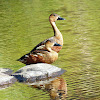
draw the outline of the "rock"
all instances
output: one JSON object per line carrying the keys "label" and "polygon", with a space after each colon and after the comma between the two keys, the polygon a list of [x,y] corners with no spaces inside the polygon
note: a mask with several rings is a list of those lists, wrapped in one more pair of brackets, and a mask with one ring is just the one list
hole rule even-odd
{"label": "rock", "polygon": [[[11,84],[15,83],[17,81],[14,76],[13,76],[7,75],[12,73],[8,73],[12,70],[9,69],[9,70],[1,68],[0,69],[0,90],[8,87],[12,85]],[[5,73],[6,73],[6,74],[5,75]]]}
{"label": "rock", "polygon": [[28,81],[27,85],[33,86],[34,85],[38,87],[42,86],[46,84],[50,84],[49,83],[59,77],[54,77],[56,78],[50,78],[46,80],[37,81],[32,83],[29,83]]}
{"label": "rock", "polygon": [[30,83],[34,82],[47,79],[49,78],[53,78],[61,75],[66,71],[62,69],[52,65],[44,63],[39,63],[37,64],[33,64],[25,66],[20,69],[13,74],[11,74],[17,78],[19,82],[27,82],[25,83],[30,82],[32,82]]}
{"label": "rock", "polygon": [[4,73],[8,75],[11,75],[13,71],[11,69],[5,68],[0,68],[0,73]]}

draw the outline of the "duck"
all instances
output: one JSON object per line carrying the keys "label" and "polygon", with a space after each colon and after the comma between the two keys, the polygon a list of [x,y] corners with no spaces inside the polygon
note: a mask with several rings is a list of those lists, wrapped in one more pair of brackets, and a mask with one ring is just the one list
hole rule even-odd
{"label": "duck", "polygon": [[[19,59],[16,61],[19,61],[25,64],[30,64],[35,63],[39,61],[34,62],[36,61],[32,60],[31,54],[32,55],[35,53],[33,52],[39,51],[37,52],[41,51],[39,52],[47,50],[47,48],[45,44],[47,43],[45,42],[49,43],[47,41],[51,40],[49,41],[55,41],[56,43],[55,42],[51,49],[56,52],[58,53],[62,48],[63,44],[63,37],[61,33],[57,27],[55,22],[58,20],[65,20],[65,19],[61,17],[57,14],[51,14],[49,17],[49,21],[52,27],[54,32],[54,36],[50,37],[51,38],[45,39],[45,40],[41,42],[36,46],[27,54],[23,56]],[[44,61],[42,60],[41,63],[43,61],[43,62],[47,62],[48,64],[48,61]],[[38,58],[39,60],[39,57]],[[52,58],[53,60],[53,57]]]}
{"label": "duck", "polygon": [[46,49],[45,50],[41,49],[35,50],[31,53],[29,53],[23,56],[19,59],[17,60],[27,65],[39,63],[46,63],[50,64],[54,62],[58,59],[58,53],[50,48],[54,47],[53,46],[53,45],[60,46],[61,46],[61,45],[57,43],[53,40],[47,40],[46,42],[43,46],[42,44],[43,48],[45,44],[45,47]]}
{"label": "duck", "polygon": [[[41,42],[31,50],[31,52],[35,52],[33,51],[39,49],[45,49],[45,45],[44,47],[41,45],[44,45],[47,40],[53,40],[57,42],[58,44],[62,45],[62,46],[59,47],[59,46],[54,45],[52,48],[52,50],[56,51],[57,52],[58,52],[62,49],[63,44],[63,37],[61,33],[57,27],[55,22],[58,20],[65,20],[65,19],[61,17],[57,14],[54,13],[49,16],[49,21],[52,27],[54,32],[54,36],[50,37],[51,38],[45,39],[45,40]],[[41,48],[41,47],[42,47],[42,48]]]}

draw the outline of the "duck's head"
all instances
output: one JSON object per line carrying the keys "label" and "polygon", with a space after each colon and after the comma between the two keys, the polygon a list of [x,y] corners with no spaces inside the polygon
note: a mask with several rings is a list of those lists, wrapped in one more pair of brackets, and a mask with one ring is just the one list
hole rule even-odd
{"label": "duck's head", "polygon": [[56,14],[51,14],[49,17],[49,21],[51,22],[55,22],[57,20],[65,20],[65,19]]}

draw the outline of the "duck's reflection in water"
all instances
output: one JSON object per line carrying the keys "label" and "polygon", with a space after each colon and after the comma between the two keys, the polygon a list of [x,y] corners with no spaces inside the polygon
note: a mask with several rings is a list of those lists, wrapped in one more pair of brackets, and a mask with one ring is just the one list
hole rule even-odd
{"label": "duck's reflection in water", "polygon": [[50,95],[51,100],[66,100],[67,94],[67,85],[65,80],[61,77],[56,77],[58,78],[51,79],[44,81],[37,82],[30,85],[33,86],[35,88],[37,88],[48,91]]}

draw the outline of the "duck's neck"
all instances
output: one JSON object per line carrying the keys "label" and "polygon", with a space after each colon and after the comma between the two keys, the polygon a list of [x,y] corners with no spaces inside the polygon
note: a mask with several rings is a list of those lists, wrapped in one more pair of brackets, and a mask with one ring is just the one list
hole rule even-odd
{"label": "duck's neck", "polygon": [[63,37],[61,33],[57,27],[55,23],[56,22],[50,22],[50,23],[52,26],[54,32],[54,36],[59,40],[60,40],[62,46],[63,44]]}

